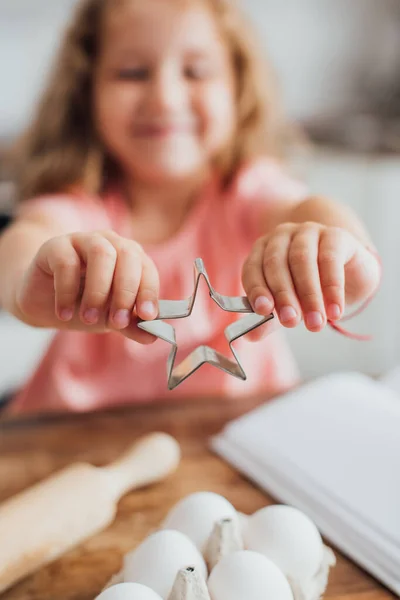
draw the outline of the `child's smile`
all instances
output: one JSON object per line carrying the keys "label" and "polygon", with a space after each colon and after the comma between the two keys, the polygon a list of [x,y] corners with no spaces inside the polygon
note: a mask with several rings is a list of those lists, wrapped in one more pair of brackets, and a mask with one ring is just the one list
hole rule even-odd
{"label": "child's smile", "polygon": [[189,123],[169,122],[160,123],[151,121],[149,121],[142,123],[135,123],[133,127],[133,134],[135,138],[140,138],[156,140],[164,140],[174,136],[185,135],[191,135],[195,134],[196,129],[194,125]]}

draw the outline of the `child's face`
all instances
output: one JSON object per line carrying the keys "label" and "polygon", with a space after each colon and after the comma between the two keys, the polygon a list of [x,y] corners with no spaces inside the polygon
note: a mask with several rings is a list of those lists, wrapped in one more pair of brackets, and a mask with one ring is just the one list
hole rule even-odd
{"label": "child's face", "polygon": [[195,4],[188,7],[164,0],[139,0],[131,2],[119,12],[115,11],[106,23],[103,45],[95,77],[94,98],[97,129],[108,150],[119,162],[128,174],[147,182],[160,182],[197,175],[209,167],[211,160],[230,144],[235,129],[235,84],[227,48],[212,16],[205,8]]}

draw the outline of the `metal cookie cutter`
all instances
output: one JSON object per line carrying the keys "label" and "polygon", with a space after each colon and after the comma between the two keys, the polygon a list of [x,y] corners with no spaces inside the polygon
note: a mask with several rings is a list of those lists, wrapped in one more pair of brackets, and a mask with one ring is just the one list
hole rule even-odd
{"label": "metal cookie cutter", "polygon": [[[267,316],[262,316],[255,314],[247,298],[242,296],[237,297],[221,295],[212,287],[202,259],[198,257],[194,263],[195,278],[193,295],[183,300],[159,300],[159,313],[157,319],[149,321],[139,321],[138,327],[143,330],[171,344],[172,347],[167,362],[168,389],[172,390],[190,376],[203,364],[208,363],[242,380],[246,380],[246,375],[240,362],[239,358],[232,345],[235,340],[274,318],[273,312]],[[236,321],[226,327],[224,333],[235,361],[230,359],[208,346],[203,345],[198,347],[179,364],[175,366],[175,360],[178,347],[174,328],[163,320],[189,317],[195,303],[199,282],[203,276],[208,286],[210,295],[220,308],[226,311],[236,313],[252,313],[242,319]]]}

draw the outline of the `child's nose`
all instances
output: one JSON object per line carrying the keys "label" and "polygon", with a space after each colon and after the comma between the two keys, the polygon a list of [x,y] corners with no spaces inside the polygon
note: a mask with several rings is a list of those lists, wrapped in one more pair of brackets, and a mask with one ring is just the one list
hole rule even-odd
{"label": "child's nose", "polygon": [[166,112],[182,109],[187,101],[187,96],[186,87],[180,77],[172,71],[165,71],[158,74],[154,77],[152,86],[150,86],[148,102],[149,101],[154,110]]}

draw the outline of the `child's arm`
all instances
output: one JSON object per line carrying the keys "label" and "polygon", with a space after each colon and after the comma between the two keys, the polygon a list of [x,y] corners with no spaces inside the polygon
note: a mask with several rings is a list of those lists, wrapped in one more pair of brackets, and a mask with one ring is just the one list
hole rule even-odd
{"label": "child's arm", "polygon": [[266,207],[264,223],[265,234],[256,243],[244,266],[243,273],[243,284],[254,309],[261,314],[267,314],[275,309],[283,326],[294,327],[304,318],[307,328],[311,331],[320,331],[328,320],[337,321],[343,314],[345,305],[365,300],[377,289],[380,277],[380,267],[367,232],[352,211],[347,208],[321,198],[309,198],[302,201],[278,204],[273,207]]}
{"label": "child's arm", "polygon": [[[6,230],[0,238],[0,303],[4,309],[29,325],[48,328],[85,330],[100,332],[112,329],[119,330],[128,337],[144,343],[154,341],[153,337],[137,328],[133,309],[137,302],[139,317],[144,318],[156,317],[158,289],[158,273],[150,260],[136,243],[122,238],[112,231],[64,234],[62,226],[37,214],[35,218],[18,220]],[[146,311],[150,300],[154,303],[153,315]]]}

